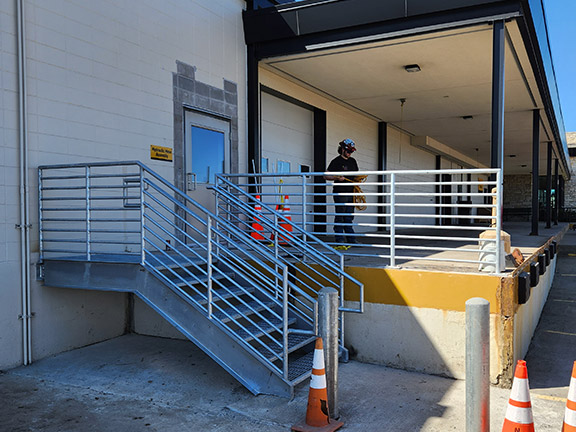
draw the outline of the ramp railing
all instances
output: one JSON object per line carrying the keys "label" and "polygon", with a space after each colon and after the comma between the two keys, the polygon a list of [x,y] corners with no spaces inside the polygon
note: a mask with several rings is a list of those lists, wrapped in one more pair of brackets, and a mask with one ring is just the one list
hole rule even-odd
{"label": "ramp railing", "polygon": [[[298,235],[311,245],[317,239],[343,251],[347,257],[358,257],[364,265],[407,267],[444,266],[457,270],[499,273],[504,270],[501,240],[502,218],[502,192],[501,171],[496,169],[454,169],[450,170],[422,170],[296,173],[270,174],[227,174],[220,176],[254,198],[257,194],[262,201],[263,217],[269,216],[274,220],[273,208],[284,207],[283,202],[288,198],[289,210],[282,213],[283,217],[289,217]],[[354,215],[353,222],[344,225],[336,219],[344,213]],[[325,180],[325,176],[344,176],[347,180],[338,184]],[[344,191],[333,189],[333,185],[349,187]],[[334,230],[345,231],[336,237]],[[335,204],[334,199],[340,200],[339,206]]]}

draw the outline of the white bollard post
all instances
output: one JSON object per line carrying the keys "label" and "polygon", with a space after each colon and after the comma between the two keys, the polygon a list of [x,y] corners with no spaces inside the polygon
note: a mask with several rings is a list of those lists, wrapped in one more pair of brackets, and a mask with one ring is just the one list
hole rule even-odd
{"label": "white bollard post", "polygon": [[489,318],[490,308],[490,303],[482,298],[471,298],[466,303],[466,432],[490,432],[490,389],[489,384],[490,374],[490,344],[489,340],[490,334]]}

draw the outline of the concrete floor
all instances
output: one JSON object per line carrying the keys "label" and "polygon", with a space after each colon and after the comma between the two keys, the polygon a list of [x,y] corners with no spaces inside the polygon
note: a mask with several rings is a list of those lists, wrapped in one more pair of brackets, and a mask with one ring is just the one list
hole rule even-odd
{"label": "concrete floor", "polygon": [[[478,250],[478,242],[444,242],[440,240],[421,240],[399,239],[398,244],[404,246],[449,247],[459,249],[457,250],[434,251],[403,249],[397,249],[397,267],[400,268],[463,273],[478,272],[478,263],[455,262],[450,260],[467,260],[474,261],[478,260],[478,252],[469,252],[465,250]],[[552,237],[558,234],[567,227],[568,223],[562,223],[546,228],[544,222],[539,222],[539,235],[535,236],[530,235],[531,229],[531,222],[505,222],[502,229],[510,235],[512,250],[517,248],[527,257],[543,245]],[[357,246],[342,253],[346,256],[345,262],[347,266],[376,267],[383,267],[389,264],[389,258],[370,256],[379,253],[386,254],[390,251],[386,248],[381,249]],[[436,230],[415,229],[413,230],[404,230],[403,234],[431,236],[439,236]],[[480,231],[458,231],[457,236],[477,239]],[[506,272],[511,272],[516,268],[508,262]],[[401,256],[409,256],[422,257],[418,259],[402,259]],[[363,242],[369,242],[369,239],[362,239]],[[430,258],[435,260],[426,260]]]}
{"label": "concrete floor", "polygon": [[[135,335],[128,335],[38,361],[32,365],[0,372],[0,432],[43,431],[53,432],[74,431],[231,431],[286,431],[305,415],[308,392],[308,381],[299,386],[292,401],[271,396],[255,397],[190,342]],[[351,361],[340,366],[340,411],[345,431],[440,432],[465,430],[465,382]],[[576,357],[576,323],[576,232],[569,231],[561,242],[556,278],[527,358],[536,431],[557,431],[561,428],[571,367]],[[501,430],[510,390],[491,387],[491,431]]]}

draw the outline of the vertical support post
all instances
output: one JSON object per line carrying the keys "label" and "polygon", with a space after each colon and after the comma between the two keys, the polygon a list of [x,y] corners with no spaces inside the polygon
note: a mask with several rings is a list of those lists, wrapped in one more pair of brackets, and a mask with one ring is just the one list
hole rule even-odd
{"label": "vertical support post", "polygon": [[560,197],[559,190],[559,160],[557,157],[555,160],[555,168],[553,186],[555,194],[554,205],[554,213],[553,215],[554,225],[558,225],[559,217],[559,202],[560,204],[559,195]]}
{"label": "vertical support post", "polygon": [[337,419],[339,418],[338,400],[338,309],[339,302],[337,289],[329,287],[324,287],[319,292],[318,298],[319,306],[319,332],[320,336],[323,340],[325,361],[326,379],[326,384],[328,396],[328,406],[330,417]]}
{"label": "vertical support post", "polygon": [[[326,168],[326,164],[327,152],[326,148],[327,142],[327,115],[325,110],[314,108],[314,162],[313,172],[324,172]],[[327,218],[326,214],[327,210],[326,204],[327,200],[326,195],[326,181],[323,176],[315,176],[313,182],[313,193],[314,214],[313,219],[314,223],[312,232],[323,233],[327,232]]]}
{"label": "vertical support post", "polygon": [[140,179],[139,183],[140,207],[140,256],[141,264],[143,267],[146,259],[145,248],[145,233],[144,235],[145,227],[145,200],[144,189],[145,191],[144,182],[144,168],[140,165]]}
{"label": "vertical support post", "polygon": [[532,151],[532,211],[531,218],[532,226],[530,235],[538,235],[539,231],[538,223],[539,221],[539,203],[538,199],[539,183],[539,147],[540,143],[539,139],[540,133],[540,117],[539,110],[536,108],[533,112],[533,128]]}
{"label": "vertical support post", "polygon": [[42,187],[43,181],[42,182],[43,173],[43,169],[40,168],[38,171],[38,210],[39,242],[39,262],[42,263],[44,256],[44,247],[43,243],[44,239],[43,226],[43,191]]}
{"label": "vertical support post", "polygon": [[[260,127],[259,113],[260,97],[258,61],[254,44],[250,44],[247,48],[247,118],[248,148],[248,171],[255,174],[260,173],[261,169]],[[256,177],[250,177],[248,182],[252,184],[249,188],[249,192],[253,194],[257,193],[257,187],[253,184],[257,181]]]}
{"label": "vertical support post", "polygon": [[491,141],[491,168],[503,168],[504,138],[504,93],[505,71],[505,20],[498,20],[493,23],[493,52],[492,75],[492,118]]}
{"label": "vertical support post", "polygon": [[213,262],[212,251],[212,217],[208,215],[206,224],[207,228],[206,236],[207,242],[207,303],[208,301],[207,308],[208,318],[211,319],[213,310],[213,295],[212,266]]}
{"label": "vertical support post", "polygon": [[552,211],[551,210],[551,201],[552,179],[552,143],[550,140],[547,144],[547,159],[546,182],[546,228],[551,228]]}
{"label": "vertical support post", "polygon": [[496,230],[495,245],[496,249],[495,260],[495,273],[500,273],[506,269],[501,267],[502,254],[504,249],[502,243],[502,215],[503,201],[502,192],[503,184],[502,180],[503,174],[501,168],[496,175],[496,204],[495,213],[496,219],[495,224]]}
{"label": "vertical support post", "polygon": [[86,248],[87,260],[90,261],[91,259],[91,226],[90,191],[90,167],[86,165],[85,174],[85,186],[86,190],[85,194],[86,218]]}
{"label": "vertical support post", "polygon": [[[440,183],[441,179],[441,175],[436,173],[435,178],[436,185],[435,186],[435,201],[436,207],[435,212],[437,216],[440,216],[442,213],[442,207],[440,206],[441,202],[441,196],[439,195],[441,191],[441,187]],[[435,169],[440,172],[442,165],[442,160],[440,155],[436,155],[435,160]],[[442,217],[436,217],[435,220],[435,225],[438,226],[442,225]]]}
{"label": "vertical support post", "polygon": [[289,272],[288,265],[284,265],[282,274],[283,276],[283,284],[282,282],[283,290],[283,332],[282,330],[283,338],[283,374],[285,379],[288,379],[289,366],[288,351],[289,336],[288,321],[288,292]]}
{"label": "vertical support post", "polygon": [[395,256],[395,204],[396,198],[395,173],[391,173],[390,176],[390,267],[396,267]]}
{"label": "vertical support post", "polygon": [[466,428],[466,432],[490,432],[490,397],[489,378],[490,364],[489,360],[490,350],[490,338],[489,323],[490,303],[482,298],[471,298],[466,303]]}
{"label": "vertical support post", "polygon": [[[386,171],[387,167],[387,147],[388,141],[387,126],[387,122],[378,122],[378,171]],[[381,174],[377,177],[378,187],[378,204],[379,204],[377,212],[381,215],[386,213],[385,201],[385,188],[383,184],[385,180],[385,175]],[[384,231],[386,223],[386,216],[379,216],[378,221],[378,231]]]}

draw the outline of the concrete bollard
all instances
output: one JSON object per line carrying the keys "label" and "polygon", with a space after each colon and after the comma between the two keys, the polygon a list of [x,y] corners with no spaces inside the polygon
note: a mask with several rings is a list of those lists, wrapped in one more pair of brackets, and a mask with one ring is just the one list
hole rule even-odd
{"label": "concrete bollard", "polygon": [[338,311],[339,305],[338,296],[338,292],[335,288],[325,287],[319,291],[318,299],[319,313],[319,335],[323,339],[325,360],[326,382],[328,401],[328,407],[331,418],[339,419],[338,398]]}
{"label": "concrete bollard", "polygon": [[489,318],[490,308],[490,303],[482,298],[471,298],[466,303],[466,432],[490,432],[490,374],[490,344],[489,340],[490,334]]}

